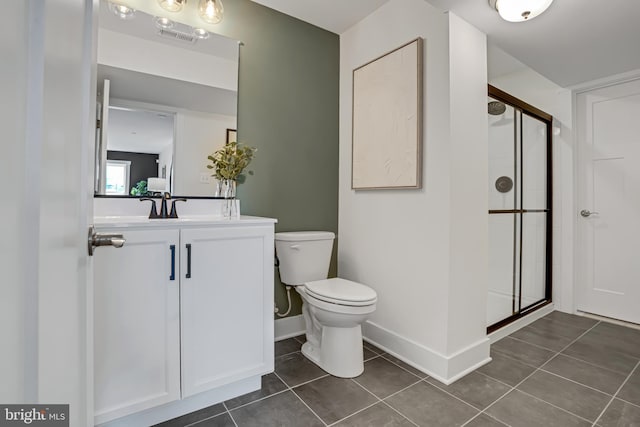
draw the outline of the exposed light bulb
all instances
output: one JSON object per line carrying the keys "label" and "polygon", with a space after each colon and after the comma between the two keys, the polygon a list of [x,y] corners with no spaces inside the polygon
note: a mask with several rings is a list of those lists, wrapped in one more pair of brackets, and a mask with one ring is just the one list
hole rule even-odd
{"label": "exposed light bulb", "polygon": [[129,20],[134,18],[136,10],[132,8],[118,3],[109,2],[108,5],[109,10],[116,16],[123,20]]}
{"label": "exposed light bulb", "polygon": [[212,24],[217,24],[222,20],[224,12],[224,8],[221,0],[199,0],[198,12],[201,18],[206,22]]}
{"label": "exposed light bulb", "polygon": [[158,0],[158,4],[164,9],[170,12],[179,12],[184,8],[182,7],[186,4],[186,0]]}
{"label": "exposed light bulb", "polygon": [[202,40],[208,39],[210,35],[208,31],[204,29],[201,28],[197,28],[193,30],[193,33],[196,38]]}
{"label": "exposed light bulb", "polygon": [[490,0],[490,4],[495,8],[503,19],[510,22],[524,22],[532,19],[543,13],[551,4],[554,0]]}
{"label": "exposed light bulb", "polygon": [[173,27],[174,26],[174,22],[169,19],[165,17],[155,17],[154,21],[157,28],[162,29],[169,29]]}

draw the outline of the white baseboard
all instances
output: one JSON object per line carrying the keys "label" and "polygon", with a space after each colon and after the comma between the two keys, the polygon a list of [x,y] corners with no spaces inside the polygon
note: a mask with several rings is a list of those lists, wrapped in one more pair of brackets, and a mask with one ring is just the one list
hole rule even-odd
{"label": "white baseboard", "polygon": [[101,424],[97,416],[95,425],[98,427],[117,427],[148,426],[157,424],[191,412],[199,410],[226,400],[261,389],[261,375],[258,375],[223,386],[182,399],[139,412]]}
{"label": "white baseboard", "polygon": [[363,326],[363,334],[365,341],[369,342],[384,350],[390,354],[441,382],[448,385],[481,366],[491,361],[489,354],[489,340],[484,338],[457,352],[448,356],[443,355],[416,342],[384,328],[368,320]]}
{"label": "white baseboard", "polygon": [[296,315],[298,316],[293,316],[281,318],[275,320],[275,341],[278,341],[300,335],[304,333],[306,329],[304,319],[302,315]]}
{"label": "white baseboard", "polygon": [[495,331],[487,336],[492,344],[499,340],[545,316],[555,310],[554,304],[551,303],[509,324]]}

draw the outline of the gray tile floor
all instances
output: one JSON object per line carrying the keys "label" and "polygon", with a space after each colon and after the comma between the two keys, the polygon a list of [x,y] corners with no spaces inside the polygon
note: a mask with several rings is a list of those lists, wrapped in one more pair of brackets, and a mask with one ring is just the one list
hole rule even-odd
{"label": "gray tile floor", "polygon": [[640,331],[582,317],[554,312],[494,344],[491,350],[492,362],[447,387],[369,344],[364,344],[365,372],[355,379],[341,379],[330,376],[299,353],[303,337],[293,338],[276,343],[275,373],[264,376],[261,390],[161,424],[165,427],[184,426],[206,427],[285,426],[300,427],[323,426],[482,426],[546,427],[593,426],[640,427]]}

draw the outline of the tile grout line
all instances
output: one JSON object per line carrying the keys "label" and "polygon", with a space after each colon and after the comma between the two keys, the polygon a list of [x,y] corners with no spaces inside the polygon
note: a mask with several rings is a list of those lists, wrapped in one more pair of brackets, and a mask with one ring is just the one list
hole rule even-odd
{"label": "tile grout line", "polygon": [[[612,396],[612,394],[595,388],[591,386],[587,385],[561,375],[541,368],[540,371],[549,374],[563,379],[573,383],[584,387],[608,396]],[[557,356],[555,356],[551,359],[553,359]]]}
{"label": "tile grout line", "polygon": [[397,409],[388,403],[386,400],[412,387],[424,381],[417,376],[415,377],[419,380],[391,394],[383,399],[380,400],[381,402],[394,411],[406,419],[412,424],[418,426],[418,425]]}
{"label": "tile grout line", "polygon": [[[591,327],[586,328],[579,326],[574,325],[560,321],[557,320],[545,319],[545,317],[543,317],[537,320],[540,320],[544,319],[548,322],[556,322],[561,324],[558,326],[567,326],[580,330],[584,331],[590,329]],[[544,332],[548,332],[542,328],[535,326],[534,327],[534,322],[524,327],[526,328],[530,328],[529,327],[538,331]],[[570,339],[569,337],[565,337],[565,338]]]}
{"label": "tile grout line", "polygon": [[227,406],[225,402],[222,402],[223,405],[227,411],[227,412],[233,423],[235,427],[238,427],[238,425],[235,420],[231,412]]}
{"label": "tile grout line", "polygon": [[[598,322],[589,329],[584,332],[546,361],[514,386],[507,392],[502,396],[482,410],[476,417],[483,413],[491,417],[490,413],[485,412],[500,401],[506,396],[510,394],[515,390],[524,393],[572,415],[576,415],[572,413],[556,406],[544,400],[521,391],[516,389],[519,386],[541,369],[559,354],[585,335],[601,322]],[[510,359],[518,361],[516,359],[510,358]],[[499,418],[498,421],[503,422]],[[524,364],[528,366],[532,365]],[[592,422],[587,420],[585,421]],[[582,419],[582,417],[578,417]]]}
{"label": "tile grout line", "polygon": [[390,398],[410,388],[423,381],[422,379],[418,378],[418,380],[411,384],[391,394],[383,399],[380,400],[385,401]]}
{"label": "tile grout line", "polygon": [[351,382],[358,386],[371,395],[377,400],[371,404],[364,407],[352,413],[333,422],[328,426],[331,426],[349,418],[376,405],[381,402],[380,398],[370,391],[364,386],[352,378],[348,378]]}
{"label": "tile grout line", "polygon": [[517,359],[502,351],[498,349],[492,349],[492,351],[496,352],[502,356],[511,360],[532,368],[537,369],[538,367],[534,365],[529,364]]}
{"label": "tile grout line", "polygon": [[[428,382],[427,379],[423,379],[422,381],[437,388],[437,389],[454,398],[458,400],[477,411],[482,411],[482,410],[465,401],[459,397],[452,394],[441,387],[439,385]],[[509,392],[507,390],[507,392],[505,394]],[[476,414],[476,416],[478,415],[480,414]],[[436,381],[438,380],[433,379]]]}
{"label": "tile grout line", "polygon": [[380,401],[378,400],[371,404],[366,406],[365,407],[358,410],[353,413],[348,415],[345,417],[341,418],[334,422],[330,424],[327,426],[331,427],[349,418],[366,410],[380,403]]}
{"label": "tile grout line", "polygon": [[618,397],[620,396],[615,396],[615,398],[628,404],[632,406],[640,409],[640,405],[629,401],[625,399]]}
{"label": "tile grout line", "polygon": [[[204,421],[209,420],[218,416],[219,416],[229,412],[225,405],[223,401],[217,404],[221,404],[225,409],[225,410],[217,414],[201,419],[198,420],[184,425],[184,427],[188,427],[195,426],[200,423]],[[215,406],[216,404],[212,405]],[[187,415],[189,414],[184,414]]]}
{"label": "tile grout line", "polygon": [[[505,422],[500,420],[489,414],[482,411],[481,411],[463,424],[459,427],[464,427],[466,426],[474,420],[478,418],[483,415],[484,415],[499,423],[504,425],[508,427],[512,427],[511,425]],[[509,393],[510,391],[506,392]]]}
{"label": "tile grout line", "polygon": [[414,373],[410,371],[394,361],[389,359],[382,354],[380,354],[379,357],[391,363],[409,373],[423,380],[430,377],[428,374],[427,374],[422,373],[427,376],[423,378],[421,378]]}
{"label": "tile grout line", "polygon": [[639,365],[640,367],[640,361],[638,361],[627,377],[619,387],[615,393],[611,398],[607,404],[593,423],[592,426],[596,426],[597,423],[602,417],[611,404],[616,398],[616,397],[634,373],[638,368]]}
{"label": "tile grout line", "polygon": [[397,409],[392,406],[387,402],[383,400],[381,400],[381,403],[395,412],[408,421],[408,422],[417,427],[421,427],[419,425],[414,422],[410,419],[404,414]]}
{"label": "tile grout line", "polygon": [[[395,412],[414,426],[419,427],[418,424],[415,423],[404,414],[389,404],[385,400],[419,383],[423,380],[418,376],[392,361],[385,358],[381,352],[377,356],[397,367],[414,376],[419,380],[387,396],[383,399],[379,397],[369,390],[363,385],[357,382],[354,378],[350,379],[360,387],[372,395],[377,399],[377,402],[373,404],[368,407],[354,413],[347,417],[343,418],[343,420],[365,410],[370,407],[377,405],[379,403],[381,403]],[[369,351],[376,352],[369,347]],[[340,420],[336,422],[343,421]]]}
{"label": "tile grout line", "polygon": [[[318,420],[325,426],[327,426],[327,424],[313,409],[308,406],[306,402],[302,399],[300,397],[293,389],[293,388],[288,385],[274,370],[274,375],[287,386],[289,391],[291,391],[304,406],[311,411],[312,414],[317,417]],[[316,378],[316,380],[328,376],[328,374],[319,378]],[[309,383],[310,382],[315,380],[313,380],[309,381],[309,382],[298,385],[298,386]]]}
{"label": "tile grout line", "polygon": [[285,384],[287,383],[282,383],[284,384],[286,388],[280,391],[275,392],[266,396],[261,397],[246,403],[240,405],[229,410],[229,412],[239,409],[252,404],[266,399],[283,393],[289,390],[289,387]]}
{"label": "tile grout line", "polygon": [[[379,397],[371,391],[369,390],[363,385],[358,382],[352,378],[351,380],[360,387],[376,398],[377,402],[369,406],[370,407],[376,405],[374,404],[382,403],[389,407],[411,423],[417,425],[412,421],[405,415],[384,401],[386,399],[419,383],[422,380],[416,376],[419,380],[415,382],[396,392],[391,394],[383,399]],[[360,412],[368,408],[363,409],[358,411],[352,414],[347,417],[343,418],[343,420]]]}
{"label": "tile grout line", "polygon": [[300,353],[302,352],[300,350],[292,351],[292,352],[282,354],[277,356],[274,356],[274,360],[283,357],[292,355],[293,354]]}
{"label": "tile grout line", "polygon": [[537,344],[518,338],[517,338],[510,335],[504,338],[509,338],[517,341],[523,343],[548,351],[553,352],[558,352],[558,350],[553,349]]}
{"label": "tile grout line", "polygon": [[614,370],[610,368],[596,364],[596,363],[591,362],[581,359],[578,357],[570,355],[563,353],[558,353],[558,355],[576,360],[594,367],[605,370],[610,372],[624,375],[624,373],[619,371]]}

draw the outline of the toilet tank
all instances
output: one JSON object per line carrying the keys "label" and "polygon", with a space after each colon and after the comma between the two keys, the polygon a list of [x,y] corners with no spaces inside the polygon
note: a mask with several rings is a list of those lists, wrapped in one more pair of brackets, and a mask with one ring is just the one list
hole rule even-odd
{"label": "toilet tank", "polygon": [[282,283],[292,286],[297,286],[311,281],[327,279],[335,234],[331,232],[316,232],[287,232],[275,233],[275,241],[276,253],[279,260],[279,270]]}

